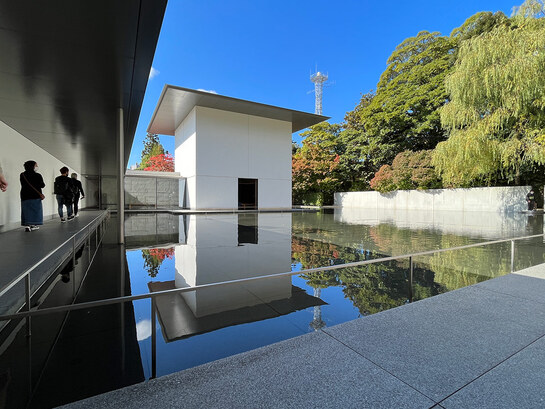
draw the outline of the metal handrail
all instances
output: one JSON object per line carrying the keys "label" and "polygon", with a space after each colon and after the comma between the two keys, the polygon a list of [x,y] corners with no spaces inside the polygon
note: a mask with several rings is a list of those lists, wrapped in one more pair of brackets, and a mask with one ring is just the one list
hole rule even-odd
{"label": "metal handrail", "polygon": [[108,214],[108,210],[106,210],[98,219],[94,219],[78,231],[71,236],[61,244],[42,258],[32,266],[28,268],[22,273],[5,286],[0,292],[0,298],[8,291],[12,288],[19,282],[22,280],[41,264],[44,262],[59,250],[68,244],[69,242],[74,240],[76,236],[89,227],[94,224],[100,223],[106,218]]}
{"label": "metal handrail", "polygon": [[413,257],[428,255],[441,252],[452,251],[501,243],[511,242],[511,271],[513,271],[514,251],[514,241],[530,239],[540,237],[545,237],[545,234],[534,235],[476,243],[468,245],[453,247],[445,249],[439,249],[395,256],[384,257],[375,259],[302,270],[278,273],[246,278],[206,284],[189,287],[166,290],[143,294],[110,298],[106,299],[62,306],[48,308],[39,310],[25,311],[13,314],[4,315],[0,315],[0,321],[27,317],[37,315],[43,315],[51,313],[77,310],[134,301],[156,297],[164,295],[181,293],[216,287],[243,283],[258,280],[328,271],[373,264],[402,259],[409,259],[411,274],[413,269],[413,265],[412,261]]}

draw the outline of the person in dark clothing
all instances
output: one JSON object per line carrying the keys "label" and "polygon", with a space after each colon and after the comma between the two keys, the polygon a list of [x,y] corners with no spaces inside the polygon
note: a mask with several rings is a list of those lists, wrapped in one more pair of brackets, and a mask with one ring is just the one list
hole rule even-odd
{"label": "person in dark clothing", "polygon": [[535,210],[536,206],[536,198],[533,189],[527,194],[526,199],[528,206],[528,210]]}
{"label": "person in dark clothing", "polygon": [[38,226],[43,224],[43,215],[42,200],[44,197],[41,189],[45,187],[45,184],[41,175],[36,172],[38,165],[35,161],[30,160],[24,163],[25,171],[20,174],[21,192],[20,190],[21,206],[21,225],[25,227],[25,231],[30,232],[39,229]]}
{"label": "person in dark clothing", "polygon": [[0,191],[4,192],[7,190],[8,184],[8,183],[3,174],[3,171],[0,163]]}
{"label": "person in dark clothing", "polygon": [[85,195],[83,190],[81,181],[77,180],[77,175],[76,173],[72,173],[71,175],[74,193],[75,193],[73,202],[73,206],[74,216],[77,217],[78,215],[78,205],[80,198],[80,192],[81,194],[81,199],[85,199]]}
{"label": "person in dark clothing", "polygon": [[64,223],[67,219],[64,218],[63,211],[63,206],[66,206],[67,210],[68,221],[72,220],[74,219],[73,210],[73,204],[74,194],[72,188],[72,179],[68,177],[69,169],[65,166],[60,169],[61,176],[55,177],[54,188],[54,193],[55,193],[58,205],[58,213],[60,217],[61,223]]}

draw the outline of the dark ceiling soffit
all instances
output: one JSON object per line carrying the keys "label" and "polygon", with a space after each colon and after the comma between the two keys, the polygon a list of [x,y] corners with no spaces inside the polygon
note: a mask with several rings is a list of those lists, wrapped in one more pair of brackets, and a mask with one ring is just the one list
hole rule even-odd
{"label": "dark ceiling soffit", "polygon": [[[290,109],[236,98],[187,88],[165,84],[151,120],[148,126],[147,131],[149,132],[162,104],[164,98],[169,89],[181,91],[206,97],[218,101],[232,102],[245,105],[250,104],[254,105],[258,108],[286,113],[293,117],[294,115],[305,119],[297,122],[301,122],[305,123],[297,127],[294,122],[296,121],[291,121],[294,127],[299,129],[294,129],[292,126],[292,133],[324,121],[330,119],[330,117]],[[255,112],[250,114],[251,115],[266,117]],[[238,110],[224,109],[227,111],[238,112]],[[206,107],[206,105],[195,104],[198,106]],[[170,133],[174,135],[174,130]],[[247,112],[239,112],[243,113]]]}
{"label": "dark ceiling soffit", "polygon": [[[128,103],[127,116],[124,120],[125,122],[125,168],[128,163],[146,89],[150,73],[167,4],[167,0],[142,0],[140,6],[137,36],[134,54],[134,61],[132,74],[130,95]],[[153,24],[148,24],[148,27],[143,27],[142,16],[146,16],[146,22],[153,22]]]}

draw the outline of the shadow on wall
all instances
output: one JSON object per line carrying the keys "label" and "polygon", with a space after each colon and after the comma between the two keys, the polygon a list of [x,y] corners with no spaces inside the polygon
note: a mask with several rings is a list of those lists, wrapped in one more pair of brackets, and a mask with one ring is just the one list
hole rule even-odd
{"label": "shadow on wall", "polygon": [[452,211],[490,211],[504,213],[520,212],[526,208],[525,196],[531,188],[527,186],[512,186],[510,187],[489,187],[458,189],[403,190],[386,193],[380,193],[375,191],[335,193],[335,204],[346,207],[378,208],[403,210],[410,209]]}
{"label": "shadow on wall", "polygon": [[498,196],[499,200],[504,204],[504,212],[509,213],[519,212],[526,209],[526,194],[529,192],[530,188],[526,189],[516,189],[518,190],[510,189],[503,189]]}

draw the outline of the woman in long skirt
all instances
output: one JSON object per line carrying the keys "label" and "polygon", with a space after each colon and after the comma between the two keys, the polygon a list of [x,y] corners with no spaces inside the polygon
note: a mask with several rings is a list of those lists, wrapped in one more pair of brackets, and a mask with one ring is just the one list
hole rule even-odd
{"label": "woman in long skirt", "polygon": [[43,224],[43,214],[42,203],[43,195],[41,189],[45,187],[45,184],[41,175],[37,173],[38,165],[35,161],[30,160],[24,163],[25,171],[20,174],[21,192],[20,190],[21,206],[21,225],[25,227],[25,231],[30,232],[39,229],[38,226]]}

